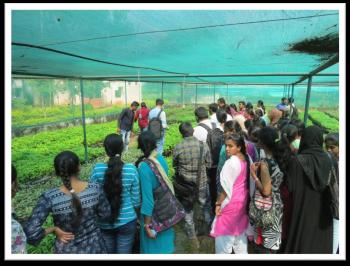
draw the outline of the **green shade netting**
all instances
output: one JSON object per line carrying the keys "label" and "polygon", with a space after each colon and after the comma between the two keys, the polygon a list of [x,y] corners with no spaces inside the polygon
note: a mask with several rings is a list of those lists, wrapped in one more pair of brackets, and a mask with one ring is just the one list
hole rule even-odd
{"label": "green shade netting", "polygon": [[[183,77],[187,74],[206,74],[210,75],[238,73],[308,73],[324,63],[327,59],[322,55],[288,51],[289,45],[310,38],[324,36],[328,34],[339,34],[339,19],[338,12],[334,10],[203,10],[160,10],[156,11],[134,10],[87,11],[69,10],[13,10],[12,15],[12,73],[19,76],[32,75],[50,75],[62,77],[105,78],[118,79],[118,76],[124,76],[123,80],[190,82],[292,83],[298,81],[301,76],[215,77]],[[97,62],[47,50],[18,45],[14,43],[34,45],[106,62]],[[313,78],[313,82],[338,82],[338,76],[322,76]],[[334,65],[321,73],[338,73],[338,65]],[[227,26],[216,26],[225,24],[236,24]],[[155,75],[158,77],[143,77],[148,75]],[[195,29],[187,28],[204,27]]]}

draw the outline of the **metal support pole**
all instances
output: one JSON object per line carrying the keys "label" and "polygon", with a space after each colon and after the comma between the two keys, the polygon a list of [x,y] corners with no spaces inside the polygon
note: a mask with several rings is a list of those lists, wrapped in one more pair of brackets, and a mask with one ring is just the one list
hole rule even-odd
{"label": "metal support pole", "polygon": [[214,83],[213,87],[214,85],[214,103],[216,100],[216,88]]}
{"label": "metal support pole", "polygon": [[306,99],[304,114],[304,122],[305,126],[306,126],[308,115],[309,106],[311,90],[312,82],[312,76],[309,76],[308,83]]}
{"label": "metal support pole", "polygon": [[139,90],[139,101],[141,104],[142,99],[141,94],[141,82],[138,82]]}
{"label": "metal support pole", "polygon": [[195,92],[195,106],[197,109],[198,97],[198,90],[197,85],[196,83]]}
{"label": "metal support pole", "polygon": [[284,96],[285,98],[287,95],[287,85],[285,85]]}
{"label": "metal support pole", "polygon": [[126,81],[125,82],[125,105],[127,108],[127,94]]}
{"label": "metal support pole", "polygon": [[226,101],[228,101],[228,84],[226,87],[226,99],[227,97]]}
{"label": "metal support pole", "polygon": [[85,115],[84,100],[83,85],[83,81],[84,80],[80,79],[80,87],[81,97],[82,117],[83,132],[84,138],[83,145],[84,143],[85,157],[85,162],[87,162],[88,158],[87,143],[86,136],[86,132]]}
{"label": "metal support pole", "polygon": [[182,94],[181,92],[182,98],[182,107],[185,108],[184,97],[184,82],[182,85],[182,92],[181,90]]}
{"label": "metal support pole", "polygon": [[161,94],[161,98],[163,101],[163,90],[164,82],[162,82]]}
{"label": "metal support pole", "polygon": [[290,85],[288,85],[288,99],[290,96]]}
{"label": "metal support pole", "polygon": [[294,86],[296,85],[292,84],[291,96],[293,99],[294,93]]}

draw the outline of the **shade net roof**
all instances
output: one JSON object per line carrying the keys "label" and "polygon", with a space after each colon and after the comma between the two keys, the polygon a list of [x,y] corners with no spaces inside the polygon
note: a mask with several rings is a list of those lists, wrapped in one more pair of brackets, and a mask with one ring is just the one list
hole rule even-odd
{"label": "shade net roof", "polygon": [[[32,76],[49,77],[95,78],[110,80],[150,81],[155,82],[190,82],[194,83],[209,82],[254,84],[255,83],[290,84],[299,80],[302,75],[310,72],[324,63],[337,53],[338,47],[339,16],[338,11],[330,10],[216,10],[209,11],[205,10],[157,10],[153,11],[139,10],[112,10],[108,11],[98,10],[79,11],[75,10],[14,10],[12,14],[12,74],[16,77]],[[313,83],[338,83],[338,75],[314,76]],[[338,63],[320,72],[322,74],[338,74]],[[250,74],[265,74],[269,75],[250,76]],[[235,76],[230,74],[247,74],[240,76]]]}

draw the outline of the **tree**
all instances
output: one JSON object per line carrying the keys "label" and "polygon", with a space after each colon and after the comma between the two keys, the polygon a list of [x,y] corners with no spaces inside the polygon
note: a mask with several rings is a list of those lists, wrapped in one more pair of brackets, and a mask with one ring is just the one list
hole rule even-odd
{"label": "tree", "polygon": [[83,83],[84,89],[84,96],[88,98],[101,98],[101,90],[107,85],[102,81],[96,81],[84,80],[84,85]]}
{"label": "tree", "polygon": [[[76,95],[80,95],[80,84],[78,80],[67,80],[66,83],[69,94],[70,100],[70,106],[71,112],[73,116],[74,118],[75,116],[75,108],[76,108],[74,100]],[[84,100],[85,99],[81,99],[82,104]]]}
{"label": "tree", "polygon": [[38,99],[43,110],[44,116],[46,119],[47,114],[46,107],[50,105],[50,98],[54,89],[54,87],[49,84],[53,81],[51,80],[38,79],[35,79],[31,80],[26,80],[26,86],[31,88],[34,99],[34,104]]}

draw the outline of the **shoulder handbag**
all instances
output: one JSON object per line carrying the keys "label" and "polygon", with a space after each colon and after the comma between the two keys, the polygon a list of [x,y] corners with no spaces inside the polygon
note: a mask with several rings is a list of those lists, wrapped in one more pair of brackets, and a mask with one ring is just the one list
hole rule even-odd
{"label": "shoulder handbag", "polygon": [[191,210],[196,199],[198,198],[199,180],[201,176],[201,163],[202,161],[204,144],[202,142],[198,142],[200,143],[200,150],[197,169],[198,169],[197,174],[197,182],[187,181],[181,176],[179,175],[175,175],[173,181],[174,188],[176,197],[177,197],[184,206],[186,210]]}
{"label": "shoulder handbag", "polygon": [[184,208],[180,202],[176,198],[170,190],[168,186],[163,179],[156,166],[153,162],[148,159],[143,160],[149,165],[152,171],[156,176],[160,184],[160,186],[153,190],[154,202],[154,207],[152,215],[151,224],[152,227],[155,231],[160,232],[166,230],[170,228],[182,220],[185,216],[185,212]]}
{"label": "shoulder handbag", "polygon": [[[260,191],[255,188],[255,192],[254,193],[253,198],[250,202],[249,207],[249,214],[250,222],[258,227],[261,227],[262,229],[266,229],[271,227],[274,223],[275,217],[275,209],[274,204],[273,195],[267,196],[269,197],[264,197],[260,192]],[[264,171],[261,171],[261,176],[269,174],[269,173]]]}

